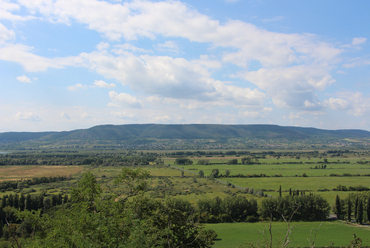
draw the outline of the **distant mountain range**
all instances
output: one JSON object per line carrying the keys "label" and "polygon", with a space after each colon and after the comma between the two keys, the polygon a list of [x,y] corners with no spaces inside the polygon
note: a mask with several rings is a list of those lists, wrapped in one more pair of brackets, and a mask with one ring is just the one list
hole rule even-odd
{"label": "distant mountain range", "polygon": [[176,124],[172,125],[152,124],[131,124],[127,125],[104,125],[96,126],[86,129],[58,132],[10,132],[0,133],[0,143],[16,143],[28,141],[53,143],[58,142],[79,141],[83,142],[96,141],[113,141],[118,142],[134,140],[146,140],[151,139],[162,140],[166,139],[171,140],[187,140],[210,139],[218,140],[237,139],[250,139],[277,140],[282,139],[296,142],[300,140],[342,140],[346,139],[365,140],[370,139],[370,132],[362,130],[325,130],[313,128],[295,127],[287,127],[275,125],[228,125],[206,124]]}

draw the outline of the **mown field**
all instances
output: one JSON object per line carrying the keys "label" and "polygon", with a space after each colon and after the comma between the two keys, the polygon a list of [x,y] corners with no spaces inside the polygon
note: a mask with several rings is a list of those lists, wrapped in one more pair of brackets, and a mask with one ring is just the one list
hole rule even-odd
{"label": "mown field", "polygon": [[36,177],[47,177],[59,175],[62,176],[66,176],[73,175],[82,171],[85,168],[81,166],[2,166],[0,169],[0,182],[9,180],[13,180],[30,179]]}
{"label": "mown field", "polygon": [[[347,246],[353,238],[354,233],[362,239],[362,244],[367,247],[370,243],[370,227],[361,227],[346,224],[342,221],[326,221],[320,226],[321,222],[292,222],[290,226],[296,226],[292,231],[289,237],[290,242],[288,247],[309,247],[310,245],[308,239],[314,240],[315,230],[319,228],[317,232],[315,244],[316,247],[334,247]],[[229,223],[207,224],[207,228],[215,230],[218,234],[218,240],[213,247],[217,248],[223,248],[236,247],[251,243],[265,248],[270,239],[269,228],[269,222],[261,222],[259,223]],[[272,222],[273,246],[281,247],[287,232],[286,229],[288,224],[281,222]]]}

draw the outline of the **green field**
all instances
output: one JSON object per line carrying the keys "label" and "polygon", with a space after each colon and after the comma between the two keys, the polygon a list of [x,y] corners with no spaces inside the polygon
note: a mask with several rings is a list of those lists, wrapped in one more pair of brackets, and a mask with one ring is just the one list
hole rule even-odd
{"label": "green field", "polygon": [[[270,239],[268,222],[261,222],[259,223],[231,223],[209,224],[206,225],[207,228],[215,230],[218,234],[219,241],[216,241],[214,248],[227,248],[236,247],[243,245],[247,242],[266,247],[266,242]],[[357,237],[361,237],[363,246],[370,246],[370,227],[358,227],[346,224],[340,221],[327,222],[323,222],[317,233],[315,245],[318,247],[330,246],[331,241],[335,247],[348,245],[353,238],[353,233],[355,233]],[[312,235],[311,240],[313,241],[315,230],[319,227],[321,222],[292,222],[291,226],[299,225],[292,230],[292,235],[289,236],[291,243],[289,243],[289,247],[309,247],[310,232],[312,231]],[[282,244],[286,234],[287,224],[282,222],[272,222],[273,246],[280,247]]]}
{"label": "green field", "polygon": [[[206,177],[211,174],[213,169],[218,169],[220,174],[225,174],[228,169],[230,172],[231,177],[222,177],[217,179],[245,188],[250,188],[267,190],[265,193],[274,197],[278,196],[278,190],[281,185],[284,195],[288,194],[289,189],[310,192],[321,195],[332,205],[337,194],[343,199],[350,193],[356,193],[353,191],[332,191],[340,184],[346,186],[361,186],[370,187],[370,177],[365,175],[370,175],[370,165],[357,163],[360,160],[365,161],[370,159],[364,156],[360,157],[356,155],[336,158],[326,157],[301,157],[297,159],[294,157],[283,157],[279,158],[271,157],[261,158],[256,161],[257,164],[246,165],[241,163],[241,157],[229,156],[231,157],[206,157],[190,158],[194,163],[190,165],[175,165],[175,158],[166,158],[165,162],[172,165],[195,172],[203,171]],[[198,165],[200,159],[210,161],[211,165]],[[238,164],[227,164],[230,159],[238,159]],[[322,167],[325,161],[326,169],[313,169],[316,167]],[[233,177],[231,176],[241,174],[248,177]],[[251,177],[251,176],[264,174],[266,177]],[[330,176],[334,174],[341,176]],[[342,175],[347,174],[347,176]]]}
{"label": "green field", "polygon": [[[337,194],[343,200],[351,193],[359,193],[355,191],[333,191],[340,184],[348,187],[361,185],[370,188],[370,177],[365,175],[370,174],[370,157],[351,155],[353,157],[309,157],[301,156],[298,160],[294,156],[258,158],[253,165],[241,165],[241,157],[229,156],[221,157],[187,157],[194,162],[190,165],[175,165],[176,158],[161,156],[160,161],[179,167],[180,169],[158,163],[158,160],[153,160],[147,163],[140,163],[142,154],[130,152],[126,157],[135,157],[139,158],[135,163],[125,163],[122,159],[127,155],[121,155],[117,153],[96,155],[95,163],[86,164],[82,163],[88,156],[77,157],[70,155],[69,161],[60,155],[57,160],[50,156],[43,158],[51,165],[8,165],[0,167],[0,181],[19,180],[23,178],[44,177],[59,175],[71,175],[68,180],[60,182],[39,184],[24,188],[5,188],[0,193],[0,197],[15,193],[20,194],[29,192],[34,195],[43,194],[48,198],[55,194],[69,194],[70,187],[75,187],[82,173],[90,171],[97,177],[98,182],[102,184],[104,194],[111,194],[110,187],[117,192],[124,192],[125,187],[121,185],[115,186],[112,182],[122,169],[128,167],[133,169],[140,168],[149,172],[151,176],[147,180],[149,188],[144,195],[150,198],[164,199],[169,196],[186,200],[195,205],[201,199],[209,199],[217,197],[224,198],[237,195],[242,195],[249,199],[254,198],[260,204],[264,197],[246,193],[245,188],[263,189],[265,194],[278,198],[278,188],[282,187],[282,196],[289,195],[289,189],[304,191],[323,196],[332,207]],[[264,242],[269,239],[268,229],[269,223],[263,222],[256,223],[234,223],[206,224],[207,228],[213,229],[219,234],[215,247],[236,247],[250,241],[263,247]],[[332,243],[336,246],[348,245],[352,238],[353,233],[362,238],[364,245],[370,245],[370,235],[368,226],[359,227],[339,221],[328,221],[323,223],[317,235],[316,247],[323,246],[328,246]],[[309,246],[310,231],[319,226],[320,222],[297,222],[291,224],[300,226],[294,229],[292,233],[290,246],[295,247]],[[286,224],[281,222],[274,222],[272,228],[274,241],[274,246],[280,246],[286,231]],[[225,175],[226,170],[230,170],[230,177],[218,177],[219,180],[233,184],[228,186],[223,183],[205,177],[201,178],[191,172],[198,173],[201,169],[206,176],[210,176],[213,169],[218,169],[220,174]],[[207,159],[212,165],[199,165],[197,160]],[[230,159],[238,159],[238,164],[227,164]],[[325,161],[326,169],[313,169],[317,167],[322,167]],[[246,177],[231,177],[242,173]],[[99,155],[104,163],[97,163]],[[330,176],[330,174],[336,174],[342,176]],[[261,174],[266,175],[261,177],[255,177]],[[242,189],[232,186],[234,185],[242,187]],[[23,153],[20,158],[25,159]],[[358,163],[361,160],[365,162]]]}

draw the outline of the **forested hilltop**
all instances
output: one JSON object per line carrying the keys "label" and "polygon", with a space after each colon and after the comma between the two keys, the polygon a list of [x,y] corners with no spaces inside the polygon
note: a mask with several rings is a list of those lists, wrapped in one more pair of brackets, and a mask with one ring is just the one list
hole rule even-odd
{"label": "forested hilltop", "polygon": [[326,148],[342,146],[363,147],[368,145],[370,140],[370,132],[362,130],[325,130],[313,128],[295,127],[286,127],[274,125],[226,125],[204,124],[165,125],[157,124],[131,124],[129,125],[107,125],[95,126],[88,129],[84,129],[60,132],[12,132],[0,133],[0,148],[5,150],[9,149],[48,148],[105,148],[160,149],[224,149],[232,148],[235,149],[242,149],[301,148]]}

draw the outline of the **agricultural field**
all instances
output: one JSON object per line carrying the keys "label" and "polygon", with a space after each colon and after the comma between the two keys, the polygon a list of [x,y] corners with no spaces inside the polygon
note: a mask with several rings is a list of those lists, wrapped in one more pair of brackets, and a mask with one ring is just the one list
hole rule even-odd
{"label": "agricultural field", "polygon": [[84,170],[86,168],[79,166],[2,166],[0,169],[0,182],[4,181],[13,180],[30,179],[36,177],[47,177],[59,175],[60,176],[69,176],[74,175]]}
{"label": "agricultural field", "polygon": [[[208,157],[187,157],[193,164],[176,164],[176,158],[166,158],[165,163],[179,167],[189,171],[196,172],[203,171],[205,176],[210,176],[216,168],[219,172],[217,179],[245,188],[262,190],[268,195],[277,197],[280,185],[282,189],[282,195],[288,195],[290,189],[314,193],[323,196],[332,205],[336,195],[345,198],[351,191],[336,191],[337,185],[343,185],[347,187],[355,187],[359,186],[370,187],[370,164],[366,163],[370,158],[364,154],[361,156],[352,154],[333,158],[329,156],[314,157],[300,156],[273,157],[269,156],[257,159],[253,158],[251,164],[242,164],[242,156]],[[237,160],[237,164],[231,164],[230,160]],[[227,170],[229,175],[225,176]],[[202,160],[202,164],[197,163]]]}
{"label": "agricultural field", "polygon": [[[122,185],[114,185],[113,181],[123,168],[140,169],[147,171],[150,175],[146,180],[149,187],[144,193],[147,198],[163,200],[170,198],[187,201],[195,207],[200,200],[206,200],[210,202],[217,197],[221,199],[234,198],[241,196],[248,200],[257,202],[259,208],[266,197],[278,198],[280,185],[282,190],[282,196],[288,196],[291,190],[322,196],[329,204],[331,213],[337,194],[342,200],[354,193],[359,193],[358,186],[364,191],[368,191],[370,187],[370,154],[365,151],[337,153],[333,156],[324,151],[313,152],[286,151],[269,155],[262,151],[248,152],[238,155],[232,154],[228,151],[219,151],[214,154],[197,156],[183,154],[174,156],[173,152],[154,153],[150,151],[144,152],[128,151],[88,152],[45,154],[6,154],[0,155],[0,183],[37,178],[46,178],[58,176],[66,176],[64,180],[25,186],[3,187],[0,191],[0,198],[12,194],[30,194],[34,197],[41,195],[49,199],[57,195],[70,195],[70,187],[76,187],[83,173],[90,172],[96,177],[98,183],[102,185],[103,194],[109,194],[113,192],[125,192],[126,188]],[[224,222],[216,224],[206,224],[206,228],[214,229],[219,236],[214,247],[235,247],[250,242],[262,244],[269,238],[267,231],[269,222],[248,223],[244,222],[227,223],[215,215],[213,220]],[[346,245],[352,240],[352,232],[362,238],[364,244],[370,244],[368,226],[360,227],[346,224],[342,221],[325,221],[320,228],[317,237],[316,246],[329,246],[331,241],[336,245]],[[308,239],[312,229],[318,227],[321,222],[292,222],[292,225],[301,225],[292,232],[292,246],[309,246]],[[278,244],[285,235],[286,227],[285,222],[273,222],[274,244]],[[339,185],[345,186],[347,191],[338,191]],[[337,239],[330,237],[337,237],[338,232],[343,234]],[[199,176],[199,172],[203,172],[204,176]]]}
{"label": "agricultural field", "polygon": [[[315,241],[314,243],[316,247],[328,247],[332,245],[333,247],[347,246],[353,239],[353,234],[362,239],[363,245],[367,245],[370,244],[370,229],[368,226],[364,227],[360,227],[353,225],[349,225],[341,221],[328,221],[323,223],[319,222],[291,222],[290,227],[295,226],[289,236],[289,247],[310,247],[309,238],[313,243],[316,231],[318,229]],[[266,247],[270,239],[269,228],[269,222],[260,222],[258,223],[229,223],[207,224],[207,228],[215,230],[218,234],[218,241],[216,241],[214,247],[219,248],[237,247],[245,245],[247,243],[252,243],[255,245],[259,245],[262,247]],[[272,225],[273,243],[274,247],[281,246],[285,238],[287,231],[287,224],[283,222],[273,222]]]}

